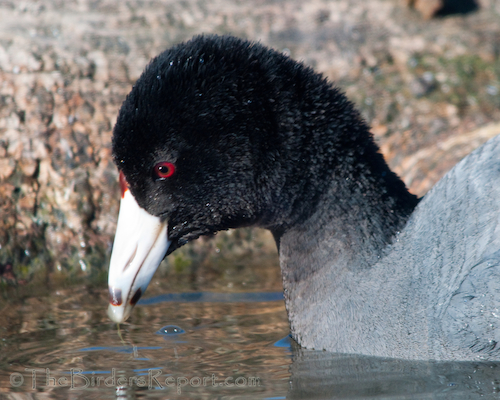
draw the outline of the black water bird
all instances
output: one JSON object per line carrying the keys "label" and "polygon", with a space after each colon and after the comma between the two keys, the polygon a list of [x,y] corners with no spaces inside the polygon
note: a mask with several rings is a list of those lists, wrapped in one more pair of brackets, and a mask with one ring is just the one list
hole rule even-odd
{"label": "black water bird", "polygon": [[254,226],[270,229],[278,246],[287,309],[293,337],[304,347],[339,352],[401,358],[451,360],[500,359],[500,179],[500,137],[495,138],[460,162],[419,202],[386,164],[365,122],[345,96],[322,76],[306,66],[260,44],[225,36],[200,36],[165,51],[151,61],[124,102],[113,132],[113,156],[120,172],[122,199],[109,275],[110,297],[109,315],[117,323],[126,320],[164,256],[197,237],[231,228]]}

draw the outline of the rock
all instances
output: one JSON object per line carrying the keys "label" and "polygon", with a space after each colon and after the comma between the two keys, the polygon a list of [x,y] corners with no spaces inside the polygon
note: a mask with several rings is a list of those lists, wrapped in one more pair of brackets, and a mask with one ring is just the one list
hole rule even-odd
{"label": "rock", "polygon": [[0,158],[0,180],[4,181],[5,180],[11,176],[14,171],[15,167],[15,161],[10,158]]}
{"label": "rock", "polygon": [[[111,156],[111,134],[120,105],[149,60],[167,47],[201,33],[231,33],[248,38],[258,40],[314,67],[347,92],[373,127],[374,134],[389,162],[420,196],[461,157],[487,138],[476,129],[500,119],[500,105],[498,101],[499,61],[500,16],[494,0],[482,0],[482,7],[477,13],[434,21],[416,19],[395,2],[382,0],[277,1],[263,0],[258,3],[217,0],[208,7],[194,0],[153,2],[134,0],[124,3],[113,0],[68,2],[48,0],[0,2],[0,265],[11,264],[18,278],[25,279],[37,272],[57,271],[70,276],[97,276],[106,269],[114,235],[119,202],[118,175]],[[201,240],[180,250],[174,266],[201,265],[208,259],[214,266],[225,251],[215,252],[221,248],[238,256],[266,251],[276,257],[271,235],[243,231],[239,234],[223,233],[214,240]],[[447,1],[415,0],[407,2],[428,18],[451,8]],[[449,147],[449,140],[466,136]]]}
{"label": "rock", "polygon": [[412,7],[420,13],[426,20],[437,16],[445,16],[455,14],[466,14],[477,10],[479,6],[476,0],[405,0],[408,6]]}
{"label": "rock", "polygon": [[445,0],[408,0],[409,5],[417,10],[425,19],[429,19],[435,16],[444,6]]}

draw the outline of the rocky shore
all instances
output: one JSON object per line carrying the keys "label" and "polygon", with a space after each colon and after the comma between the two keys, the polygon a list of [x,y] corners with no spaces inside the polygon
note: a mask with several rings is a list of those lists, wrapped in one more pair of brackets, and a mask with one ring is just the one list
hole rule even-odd
{"label": "rocky shore", "polygon": [[[2,285],[26,283],[38,276],[45,280],[89,278],[100,284],[105,278],[118,210],[119,193],[116,170],[111,158],[110,139],[119,106],[150,58],[172,45],[200,33],[232,34],[261,42],[289,54],[320,71],[340,86],[362,111],[391,166],[401,175],[413,192],[422,195],[463,156],[500,131],[500,1],[480,0],[474,12],[428,19],[399,0],[314,0],[306,2],[295,0],[260,0],[253,2],[238,0],[161,0],[42,0],[36,1],[0,0],[0,273]],[[185,274],[193,282],[207,281],[239,266],[238,257],[265,257],[276,268],[277,260],[271,236],[259,231],[219,234],[215,240],[197,241],[170,257],[171,273]],[[203,273],[196,273],[200,265],[205,268]]]}

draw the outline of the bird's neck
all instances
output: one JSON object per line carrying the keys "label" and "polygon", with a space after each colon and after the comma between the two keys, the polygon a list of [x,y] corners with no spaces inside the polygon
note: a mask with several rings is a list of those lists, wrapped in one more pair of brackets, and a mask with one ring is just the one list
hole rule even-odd
{"label": "bird's neck", "polygon": [[[282,272],[285,285],[291,286],[316,274],[320,269],[327,268],[332,269],[334,274],[347,270],[351,271],[370,268],[380,257],[404,225],[418,203],[417,197],[408,192],[403,182],[390,170],[380,154],[376,152],[371,156],[367,156],[362,173],[353,173],[347,167],[344,173],[338,171],[329,179],[321,194],[317,196],[318,200],[313,212],[305,218],[299,219],[285,228],[271,229],[276,239],[282,260],[286,265]],[[309,199],[314,196],[305,196]]]}
{"label": "bird's neck", "polygon": [[371,300],[370,290],[375,290],[371,276],[377,272],[373,267],[384,255],[384,251],[403,228],[418,201],[416,197],[410,194],[396,175],[392,174],[383,162],[382,170],[378,167],[353,179],[349,176],[330,180],[329,186],[320,198],[314,212],[306,219],[291,226],[281,232],[273,231],[278,244],[286,305],[291,325],[292,336],[302,345],[308,348],[335,348],[343,352],[355,352],[356,349],[343,345],[336,346],[335,341],[350,344],[349,338],[341,335],[358,333],[359,321],[355,315],[363,303]]}

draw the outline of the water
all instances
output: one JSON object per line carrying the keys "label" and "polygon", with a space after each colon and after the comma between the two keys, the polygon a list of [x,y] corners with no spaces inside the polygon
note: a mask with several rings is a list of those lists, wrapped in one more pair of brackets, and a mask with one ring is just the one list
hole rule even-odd
{"label": "water", "polygon": [[[0,362],[0,387],[12,394],[44,393],[41,398],[122,398],[179,396],[193,398],[221,397],[258,398],[286,395],[291,358],[290,348],[273,346],[275,342],[288,334],[288,325],[281,294],[261,293],[250,298],[236,294],[215,295],[200,293],[183,295],[184,302],[149,299],[138,305],[129,323],[121,325],[122,343],[115,324],[110,322],[106,314],[107,294],[80,288],[60,292],[46,298],[32,298],[5,308],[2,317],[2,340]],[[197,302],[199,298],[216,302]],[[5,394],[6,398],[19,398]]]}
{"label": "water", "polygon": [[288,323],[281,292],[251,293],[192,292],[154,295],[141,301],[128,323],[121,325],[121,341],[116,325],[109,321],[106,314],[107,294],[104,290],[78,287],[58,291],[49,296],[33,297],[10,302],[1,312],[0,371],[0,399],[134,399],[138,398],[241,399],[311,399],[315,398],[356,399],[449,399],[500,398],[500,366],[496,364],[413,362],[301,350],[288,337]]}

